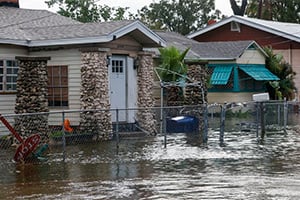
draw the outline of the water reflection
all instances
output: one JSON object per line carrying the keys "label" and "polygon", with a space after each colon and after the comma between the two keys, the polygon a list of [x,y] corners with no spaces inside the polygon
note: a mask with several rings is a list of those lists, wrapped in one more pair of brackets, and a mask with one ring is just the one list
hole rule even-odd
{"label": "water reflection", "polygon": [[97,144],[70,146],[66,148],[67,156],[65,162],[63,162],[60,148],[50,148],[49,160],[41,164],[35,164],[17,165],[9,161],[10,153],[0,152],[1,159],[7,159],[1,164],[0,195],[3,199],[76,199],[135,199],[256,199],[260,200],[271,199],[300,199],[300,135],[298,129],[289,129],[287,134],[280,132],[267,134],[265,140],[261,143],[256,139],[256,134],[252,132],[232,131],[225,132],[225,145],[220,147],[218,134],[218,130],[212,129],[209,133],[208,145],[202,145],[199,137],[189,134],[173,134],[168,136],[167,149],[163,148],[163,136],[141,140],[121,140],[119,154],[116,154],[116,143],[112,142]]}

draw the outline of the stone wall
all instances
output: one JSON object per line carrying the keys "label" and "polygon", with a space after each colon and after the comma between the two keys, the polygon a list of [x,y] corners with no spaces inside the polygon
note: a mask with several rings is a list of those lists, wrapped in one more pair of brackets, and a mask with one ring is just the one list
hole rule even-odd
{"label": "stone wall", "polygon": [[200,64],[193,64],[188,66],[187,76],[190,80],[191,78],[191,83],[188,84],[185,89],[185,105],[198,105],[202,104],[207,103],[207,83],[208,75],[205,69],[205,66]]}
{"label": "stone wall", "polygon": [[[81,89],[80,93],[81,107],[82,110],[103,110],[101,111],[89,111],[81,113],[80,118],[80,127],[84,133],[90,133],[97,134],[99,140],[106,140],[110,139],[112,133],[112,129],[111,114],[109,111],[110,107],[109,98],[109,81],[107,61],[107,54],[104,50],[103,52],[95,50],[88,50],[86,51],[82,51],[81,56],[82,65],[81,68]],[[104,108],[107,111],[103,111]]]}
{"label": "stone wall", "polygon": [[[15,114],[32,113],[49,112],[47,95],[48,97],[48,86],[47,65],[47,61],[51,58],[47,57],[16,57],[18,64],[19,68],[17,82],[17,91],[15,109]],[[48,115],[36,115],[30,116],[21,116],[15,119],[15,128],[18,133],[25,137],[38,133],[42,136],[42,141],[45,141],[48,137]]]}
{"label": "stone wall", "polygon": [[191,110],[187,109],[184,111],[188,112],[188,114],[198,118],[199,120],[199,132],[203,131],[204,125],[203,121],[204,123],[203,115],[205,107],[207,103],[207,89],[208,75],[206,71],[206,66],[203,64],[199,64],[195,63],[197,64],[191,64],[188,66],[187,77],[192,81],[186,86],[185,91],[185,105],[198,105],[200,106],[196,108],[198,109],[192,108]]}
{"label": "stone wall", "polygon": [[[138,107],[141,108],[150,108],[154,107],[153,86],[154,82],[153,65],[153,54],[144,52],[139,54],[138,78]],[[152,109],[147,109],[145,110],[139,110],[137,113],[137,119],[140,127],[145,130],[151,135],[155,135],[156,133],[156,121],[154,117],[154,110]]]}

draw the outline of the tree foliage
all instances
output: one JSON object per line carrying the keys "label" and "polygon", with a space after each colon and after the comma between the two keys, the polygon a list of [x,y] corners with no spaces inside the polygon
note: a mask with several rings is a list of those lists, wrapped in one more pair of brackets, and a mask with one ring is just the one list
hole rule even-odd
{"label": "tree foliage", "polygon": [[125,14],[127,14],[127,11],[129,17],[127,18],[132,18],[134,16],[131,12],[130,14],[128,11],[129,7],[122,8],[124,7],[110,7],[106,5],[98,5],[96,0],[48,0],[44,2],[48,5],[49,8],[58,6],[59,11],[58,9],[57,13],[63,16],[69,17],[75,20],[82,22],[92,22],[103,21],[120,20],[125,19]]}
{"label": "tree foliage", "polygon": [[282,55],[275,54],[271,48],[264,48],[264,49],[268,56],[266,62],[267,68],[281,80],[277,81],[272,81],[267,84],[268,91],[272,99],[277,99],[282,100],[284,97],[288,100],[293,100],[296,89],[295,85],[294,80],[296,74],[293,70],[291,65],[285,61]]}
{"label": "tree foliage", "polygon": [[247,16],[257,18],[270,20],[275,21],[287,22],[296,23],[300,23],[300,0],[275,0],[277,1],[271,0],[249,0],[246,12]]}
{"label": "tree foliage", "polygon": [[160,64],[158,70],[159,75],[163,82],[173,82],[178,81],[185,76],[187,71],[187,67],[185,63],[184,64],[184,59],[189,50],[189,48],[182,52],[179,51],[176,47],[173,46],[162,48],[159,48],[160,56]]}
{"label": "tree foliage", "polygon": [[199,1],[195,0],[162,0],[157,3],[152,3],[148,6],[143,7],[138,13],[141,20],[151,28],[154,29],[168,30],[180,33],[184,35],[197,30],[207,24],[209,19],[215,19],[220,18],[221,12],[218,10],[211,14],[211,13],[215,8],[214,0],[203,0]]}

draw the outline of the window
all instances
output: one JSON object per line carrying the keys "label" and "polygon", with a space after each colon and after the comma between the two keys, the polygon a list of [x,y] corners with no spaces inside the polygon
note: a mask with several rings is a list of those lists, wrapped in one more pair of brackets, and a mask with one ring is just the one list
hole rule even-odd
{"label": "window", "polygon": [[124,72],[124,65],[123,60],[113,60],[112,63],[112,73],[115,73],[120,74]]}
{"label": "window", "polygon": [[14,60],[0,60],[0,92],[16,92],[17,80],[18,73],[18,69],[17,62]]}
{"label": "window", "polygon": [[50,107],[64,107],[68,106],[68,67],[66,66],[48,66],[48,103]]}
{"label": "window", "polygon": [[231,24],[231,31],[235,31],[240,32],[240,24],[238,22],[232,21]]}

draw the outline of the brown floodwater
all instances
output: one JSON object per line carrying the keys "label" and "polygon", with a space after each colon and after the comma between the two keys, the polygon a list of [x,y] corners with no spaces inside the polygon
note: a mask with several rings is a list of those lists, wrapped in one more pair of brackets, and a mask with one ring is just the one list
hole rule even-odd
{"label": "brown floodwater", "polygon": [[159,135],[152,138],[130,139],[121,139],[119,150],[117,155],[115,141],[96,144],[71,145],[66,147],[66,158],[63,162],[62,147],[51,147],[47,155],[48,160],[42,163],[18,165],[11,161],[14,152],[7,150],[1,150],[0,157],[1,161],[0,168],[0,199],[118,199],[122,200],[143,199],[235,199],[251,199],[261,200],[274,199],[279,200],[283,199],[296,200],[300,199],[300,134],[297,126],[298,122],[298,115],[294,125],[289,127],[287,133],[281,131],[268,133],[263,143],[258,141],[255,132],[248,132],[232,130],[225,132],[225,143],[220,146],[218,130],[210,129],[207,145],[202,145],[199,137],[191,134],[176,133],[168,135],[167,148],[164,148],[164,135]]}

